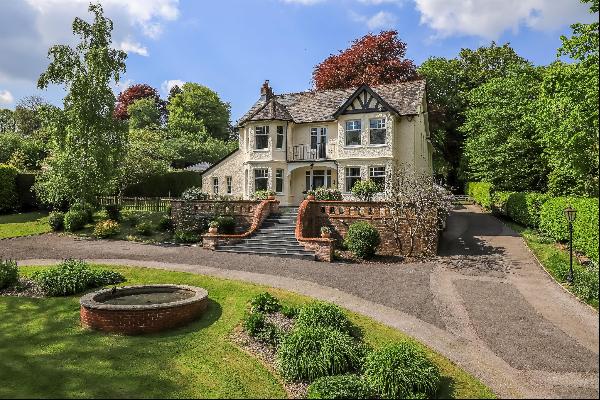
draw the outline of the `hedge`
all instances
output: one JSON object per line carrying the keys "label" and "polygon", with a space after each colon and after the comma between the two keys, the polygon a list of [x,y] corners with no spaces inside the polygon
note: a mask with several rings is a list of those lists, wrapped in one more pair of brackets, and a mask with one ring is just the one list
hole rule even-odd
{"label": "hedge", "polygon": [[573,247],[591,258],[597,265],[599,260],[599,255],[598,251],[599,243],[599,235],[598,231],[599,223],[599,202],[598,198],[577,198],[557,197],[550,199],[543,204],[541,208],[539,229],[542,233],[553,238],[558,241],[568,241],[568,224],[564,214],[564,210],[569,204],[577,210],[576,219],[573,224]]}
{"label": "hedge", "polygon": [[520,224],[528,227],[535,228],[539,228],[540,212],[542,206],[550,197],[549,195],[541,193],[531,192],[517,192],[511,194],[508,198],[506,204],[506,209],[508,217]]}
{"label": "hedge", "polygon": [[491,210],[495,215],[508,216],[508,212],[506,206],[506,204],[510,196],[517,192],[499,191],[494,191],[491,195]]}
{"label": "hedge", "polygon": [[179,197],[187,188],[202,185],[202,177],[200,173],[193,171],[174,171],[163,174],[151,176],[139,183],[128,187],[124,190],[124,196],[133,197],[166,197],[170,195],[172,197]]}
{"label": "hedge", "polygon": [[477,203],[483,207],[489,209],[491,206],[491,197],[493,190],[493,184],[485,182],[467,182],[465,190],[466,194],[470,197]]}
{"label": "hedge", "polygon": [[10,212],[17,208],[18,202],[18,197],[16,189],[16,177],[19,171],[13,166],[4,164],[0,164],[0,213]]}

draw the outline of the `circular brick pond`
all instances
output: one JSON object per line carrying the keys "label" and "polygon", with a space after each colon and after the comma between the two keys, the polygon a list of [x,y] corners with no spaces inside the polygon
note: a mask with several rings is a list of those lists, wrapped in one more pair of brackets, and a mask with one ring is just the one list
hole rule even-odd
{"label": "circular brick pond", "polygon": [[202,288],[184,285],[174,285],[162,284],[160,285],[148,285],[130,286],[101,290],[87,294],[80,299],[80,315],[82,325],[95,330],[132,335],[157,332],[181,326],[199,318],[204,312],[208,304],[208,292]]}

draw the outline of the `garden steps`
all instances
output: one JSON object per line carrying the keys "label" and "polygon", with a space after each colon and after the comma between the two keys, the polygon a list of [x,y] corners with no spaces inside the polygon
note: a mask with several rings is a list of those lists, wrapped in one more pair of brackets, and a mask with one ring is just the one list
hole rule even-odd
{"label": "garden steps", "polygon": [[313,252],[305,250],[303,246],[296,240],[295,231],[298,209],[294,207],[280,207],[280,214],[272,214],[264,220],[257,232],[251,237],[234,244],[219,245],[216,251],[227,252],[232,252],[244,254],[253,254],[285,257],[314,260],[315,256]]}

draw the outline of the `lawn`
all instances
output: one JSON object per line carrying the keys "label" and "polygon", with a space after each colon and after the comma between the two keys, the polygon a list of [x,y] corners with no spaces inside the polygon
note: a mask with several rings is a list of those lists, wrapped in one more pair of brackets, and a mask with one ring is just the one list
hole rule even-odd
{"label": "lawn", "polygon": [[29,213],[24,213],[5,215],[0,215],[0,239],[24,236],[49,232],[50,230],[48,223],[47,213],[41,212],[31,212]]}
{"label": "lawn", "polygon": [[569,251],[561,248],[555,243],[553,239],[542,236],[540,233],[533,229],[524,227],[511,221],[503,221],[522,236],[529,248],[531,249],[545,269],[554,279],[584,302],[598,310],[598,276],[597,267],[594,273],[591,268],[580,264],[574,256],[573,260],[573,266],[575,279],[573,284],[569,284],[566,280],[569,264]]}
{"label": "lawn", "polygon": [[[258,361],[239,349],[228,340],[228,335],[242,319],[248,299],[267,289],[261,286],[185,273],[140,268],[110,267],[126,275],[127,284],[154,283],[176,283],[202,286],[208,290],[211,301],[206,314],[202,319],[183,328],[160,334],[132,337],[102,334],[79,328],[78,297],[33,299],[12,297],[0,297],[0,380],[0,398],[45,397],[101,397],[105,398],[146,397],[158,398],[189,397],[263,398],[284,397],[285,393],[279,381]],[[443,357],[428,349],[428,353],[440,368],[444,377],[443,394],[459,398],[488,398],[494,396],[487,387]],[[351,319],[364,330],[365,340],[375,346],[405,337],[401,332],[394,330],[365,317],[349,313]],[[306,297],[275,289],[268,290],[287,304],[301,304],[311,300]],[[22,271],[27,274],[44,267],[23,267]]]}

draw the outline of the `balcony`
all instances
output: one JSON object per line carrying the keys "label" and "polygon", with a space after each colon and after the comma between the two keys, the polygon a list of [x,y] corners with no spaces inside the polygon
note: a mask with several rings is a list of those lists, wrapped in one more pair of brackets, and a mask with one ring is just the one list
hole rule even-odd
{"label": "balcony", "polygon": [[335,144],[318,143],[314,145],[309,145],[301,144],[292,146],[292,153],[290,157],[291,161],[310,161],[329,160],[333,159]]}

